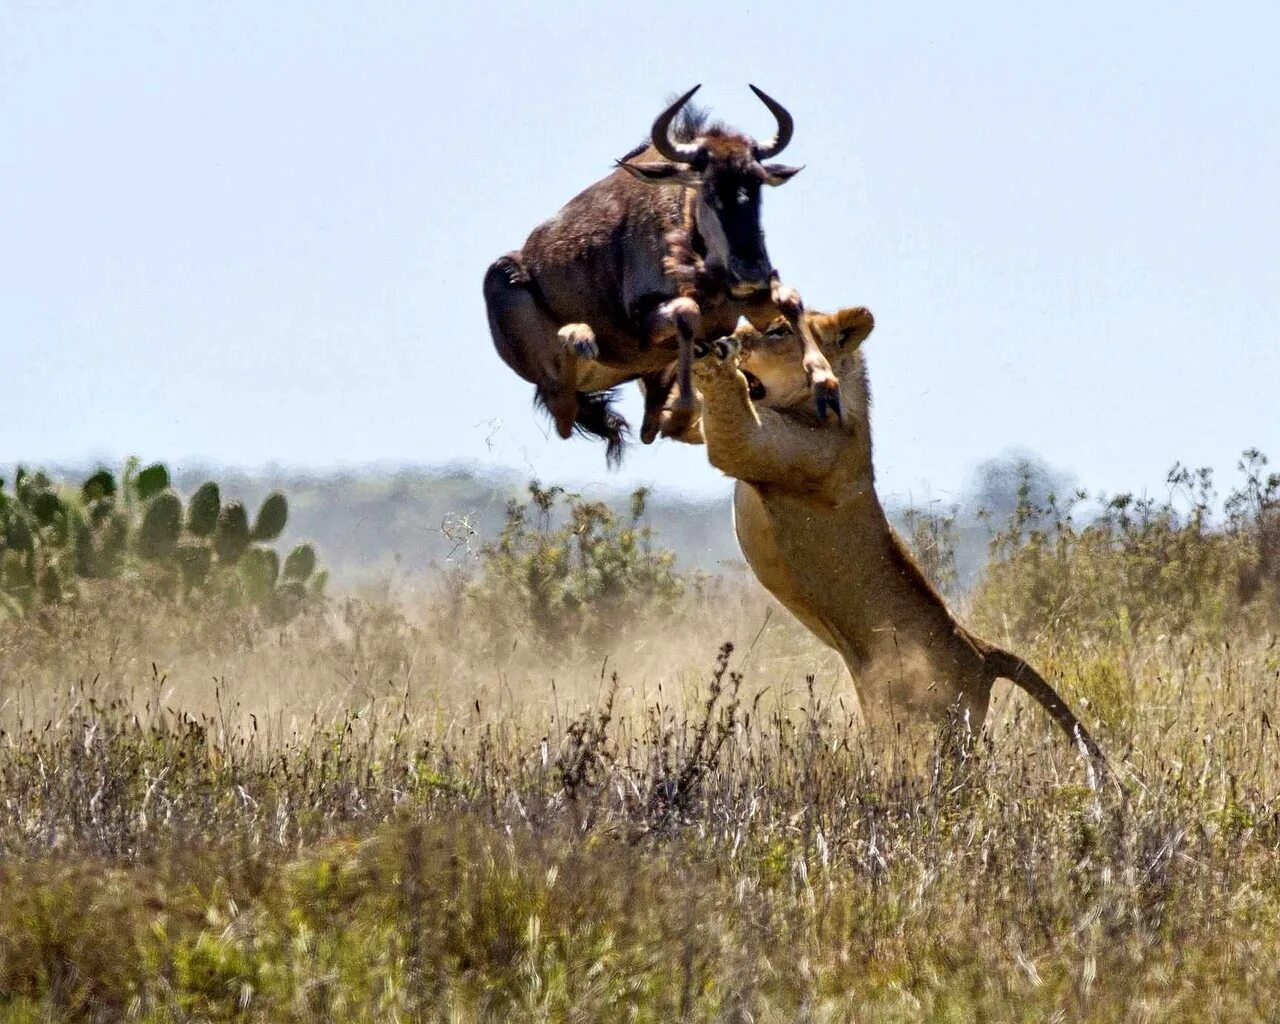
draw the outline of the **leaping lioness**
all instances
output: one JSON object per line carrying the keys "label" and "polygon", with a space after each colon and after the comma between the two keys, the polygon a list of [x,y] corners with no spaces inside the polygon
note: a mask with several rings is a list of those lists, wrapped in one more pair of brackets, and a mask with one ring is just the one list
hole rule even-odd
{"label": "leaping lioness", "polygon": [[735,528],[743,553],[761,583],[812,632],[840,653],[856,682],[864,717],[875,734],[894,724],[948,724],[956,714],[976,732],[985,721],[994,680],[1008,678],[1037,701],[1100,766],[1106,762],[1093,738],[1046,680],[1021,658],[975,636],[956,620],[890,526],[874,488],[866,372],[859,346],[872,330],[873,318],[865,308],[846,308],[833,315],[807,312],[809,326],[838,378],[844,402],[843,422],[820,425],[799,359],[800,342],[790,326],[780,320],[763,333],[745,324],[713,345],[695,364],[694,379],[702,400],[701,429],[711,463],[737,481],[734,492]]}

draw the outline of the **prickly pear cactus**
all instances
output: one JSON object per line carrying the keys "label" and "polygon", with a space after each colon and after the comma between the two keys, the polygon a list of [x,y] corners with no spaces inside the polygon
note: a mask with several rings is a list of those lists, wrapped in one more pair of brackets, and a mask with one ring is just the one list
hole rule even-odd
{"label": "prickly pear cactus", "polygon": [[287,524],[288,512],[287,500],[281,492],[273,492],[264,500],[255,519],[250,539],[256,542],[272,541],[278,538]]}
{"label": "prickly pear cactus", "polygon": [[206,538],[213,534],[217,526],[219,514],[221,509],[219,488],[217,484],[208,480],[194,492],[188,505],[186,529],[193,537]]}
{"label": "prickly pear cactus", "polygon": [[283,577],[289,581],[304,583],[311,577],[316,567],[317,559],[314,548],[309,543],[301,543],[294,547],[286,558],[283,569]]}
{"label": "prickly pear cactus", "polygon": [[213,548],[220,562],[227,565],[234,565],[244,553],[251,541],[248,519],[244,505],[237,501],[224,505],[219,513],[216,530],[213,537]]}
{"label": "prickly pear cactus", "polygon": [[198,487],[184,507],[166,467],[158,462],[141,468],[137,459],[129,459],[118,475],[107,469],[97,470],[74,492],[58,486],[46,474],[18,469],[11,492],[0,478],[0,619],[22,616],[38,606],[58,603],[76,595],[83,580],[130,577],[183,600],[220,600],[250,603],[268,622],[283,623],[322,597],[327,574],[318,568],[315,550],[308,544],[297,544],[284,560],[266,544],[280,537],[289,520],[286,496],[275,491],[264,500],[251,524],[243,502],[223,503],[218,485],[210,480]]}
{"label": "prickly pear cactus", "polygon": [[81,499],[86,504],[104,499],[113,499],[117,493],[117,487],[115,477],[109,470],[101,469],[85,480],[81,489]]}
{"label": "prickly pear cactus", "polygon": [[183,511],[180,499],[172,490],[162,490],[147,501],[141,522],[138,528],[135,545],[138,553],[144,559],[155,560],[168,559],[174,555],[182,530]]}
{"label": "prickly pear cactus", "polygon": [[60,603],[64,595],[64,586],[62,576],[56,563],[50,563],[44,567],[39,576],[39,589],[42,602],[46,604],[55,604]]}
{"label": "prickly pear cactus", "polygon": [[275,552],[268,548],[253,546],[248,549],[241,558],[238,565],[239,574],[245,589],[246,595],[251,602],[260,605],[272,595],[279,577],[280,566],[279,559]]}
{"label": "prickly pear cactus", "polygon": [[213,554],[208,545],[187,540],[179,543],[174,554],[174,558],[181,574],[184,585],[189,589],[200,589],[208,583],[213,562]]}
{"label": "prickly pear cactus", "polygon": [[138,472],[134,480],[134,488],[138,500],[144,502],[168,488],[171,484],[167,468],[162,464],[157,463],[149,466]]}

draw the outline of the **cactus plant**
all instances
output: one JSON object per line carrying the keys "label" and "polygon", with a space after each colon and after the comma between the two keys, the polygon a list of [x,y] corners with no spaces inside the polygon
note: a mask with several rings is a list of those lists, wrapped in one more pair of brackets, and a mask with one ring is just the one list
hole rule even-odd
{"label": "cactus plant", "polygon": [[283,577],[287,580],[301,583],[305,583],[312,575],[316,567],[317,559],[314,548],[309,543],[301,543],[294,547],[286,558],[283,569]]}
{"label": "cactus plant", "polygon": [[149,466],[140,471],[134,480],[134,489],[138,499],[144,502],[170,487],[170,478],[166,467],[162,464],[157,463]]}
{"label": "cactus plant", "polygon": [[268,548],[253,546],[248,549],[239,561],[238,570],[248,598],[251,602],[261,605],[272,595],[279,577],[280,565],[278,557],[274,551]]}
{"label": "cactus plant", "polygon": [[287,498],[279,491],[270,493],[261,506],[255,519],[251,535],[252,540],[258,542],[277,540],[287,524],[288,510]]}
{"label": "cactus plant", "polygon": [[206,544],[185,541],[179,544],[174,554],[185,585],[190,589],[200,588],[206,584],[212,565],[212,551]]}
{"label": "cactus plant", "polygon": [[33,554],[35,539],[31,526],[24,515],[19,512],[14,512],[6,525],[5,542],[7,549],[14,552]]}
{"label": "cactus plant", "polygon": [[84,481],[81,490],[82,501],[87,505],[92,502],[115,497],[117,490],[115,478],[111,471],[104,468],[99,470]]}
{"label": "cactus plant", "polygon": [[218,517],[217,527],[213,537],[213,547],[221,563],[228,564],[236,563],[248,547],[251,541],[247,515],[244,505],[237,501],[223,506]]}
{"label": "cactus plant", "polygon": [[56,564],[50,563],[44,567],[39,576],[39,590],[41,599],[44,604],[55,604],[60,603],[63,597],[63,581],[59,570]]}
{"label": "cactus plant", "polygon": [[165,490],[156,494],[147,502],[140,526],[137,531],[136,546],[139,555],[144,559],[157,560],[171,557],[177,546],[182,528],[182,505],[177,495],[172,490]]}
{"label": "cactus plant", "polygon": [[205,538],[211,535],[216,529],[221,508],[219,487],[216,483],[209,481],[201,485],[193,494],[188,505],[186,531],[196,537]]}
{"label": "cactus plant", "polygon": [[104,467],[87,477],[77,491],[64,491],[44,474],[19,468],[10,493],[0,479],[0,617],[21,616],[39,604],[55,604],[76,593],[79,580],[132,575],[162,592],[253,603],[267,621],[284,622],[322,594],[327,575],[317,568],[316,551],[308,544],[297,544],[284,560],[266,544],[280,537],[289,519],[286,496],[275,491],[265,499],[251,522],[243,502],[222,503],[219,486],[210,480],[197,488],[186,505],[172,488],[168,469],[160,462],[139,469],[138,459],[129,459],[118,476]]}

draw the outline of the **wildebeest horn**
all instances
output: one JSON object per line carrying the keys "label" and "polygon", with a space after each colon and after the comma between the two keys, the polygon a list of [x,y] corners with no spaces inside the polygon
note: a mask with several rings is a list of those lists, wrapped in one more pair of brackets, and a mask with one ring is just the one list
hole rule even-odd
{"label": "wildebeest horn", "polygon": [[693,144],[676,142],[670,138],[669,129],[676,116],[696,92],[700,89],[700,85],[696,85],[660,114],[653,124],[651,136],[652,144],[662,156],[671,161],[688,164],[693,162],[699,154],[699,147]]}
{"label": "wildebeest horn", "polygon": [[789,143],[794,131],[794,120],[786,108],[754,85],[750,85],[751,90],[769,109],[776,119],[778,126],[777,133],[771,141],[763,145],[759,144],[755,145],[754,154],[757,160],[768,159],[778,155]]}

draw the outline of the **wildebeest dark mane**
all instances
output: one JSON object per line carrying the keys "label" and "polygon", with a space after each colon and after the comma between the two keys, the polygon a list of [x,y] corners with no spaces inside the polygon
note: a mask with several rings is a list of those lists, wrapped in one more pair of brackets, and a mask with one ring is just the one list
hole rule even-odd
{"label": "wildebeest dark mane", "polygon": [[[710,109],[689,102],[682,109],[670,129],[670,136],[675,142],[690,143],[700,135],[707,134],[717,135],[734,134],[723,122],[710,120]],[[625,154],[619,162],[624,162],[638,156],[651,145],[651,140],[647,138]],[[669,100],[675,100],[673,95]]]}
{"label": "wildebeest dark mane", "polygon": [[722,122],[710,120],[710,108],[688,102],[682,109],[671,127],[670,136],[677,142],[691,142],[701,134],[725,132],[727,128]]}

